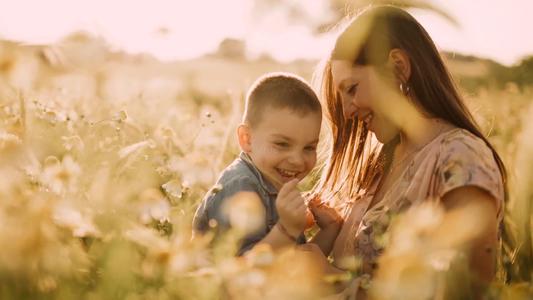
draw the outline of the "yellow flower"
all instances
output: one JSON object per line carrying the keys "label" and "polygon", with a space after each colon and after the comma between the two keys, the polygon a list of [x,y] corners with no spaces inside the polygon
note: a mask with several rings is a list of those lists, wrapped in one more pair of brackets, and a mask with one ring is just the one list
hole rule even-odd
{"label": "yellow flower", "polygon": [[77,151],[81,151],[83,150],[85,146],[83,141],[82,140],[78,135],[73,135],[75,136],[62,136],[61,139],[63,140],[63,144],[64,148],[68,151],[74,150]]}
{"label": "yellow flower", "polygon": [[67,155],[63,159],[60,163],[56,157],[48,157],[45,161],[44,168],[40,176],[40,179],[43,184],[49,188],[54,192],[58,194],[68,190],[72,190],[75,182],[77,178],[81,173],[81,169],[79,165],[75,162],[71,156]]}
{"label": "yellow flower", "polygon": [[16,135],[10,133],[4,132],[0,132],[0,149],[12,148],[18,146],[22,144],[22,140]]}
{"label": "yellow flower", "polygon": [[73,236],[78,237],[95,237],[100,236],[100,232],[93,223],[88,217],[82,215],[79,211],[65,205],[59,205],[55,207],[53,217],[54,221],[57,225],[62,226],[68,228],[72,231]]}
{"label": "yellow flower", "polygon": [[157,221],[162,222],[169,220],[170,212],[171,207],[167,199],[158,189],[147,189],[141,193],[140,198],[139,209],[140,219],[143,224],[150,224],[153,220]]}
{"label": "yellow flower", "polygon": [[252,233],[264,226],[265,222],[265,208],[257,194],[250,192],[239,192],[228,200],[223,208],[223,211],[228,218],[231,226],[241,234],[247,234]]}

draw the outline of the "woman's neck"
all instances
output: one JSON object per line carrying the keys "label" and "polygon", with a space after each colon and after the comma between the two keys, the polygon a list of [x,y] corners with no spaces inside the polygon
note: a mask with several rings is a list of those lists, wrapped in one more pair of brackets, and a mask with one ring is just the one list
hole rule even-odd
{"label": "woman's neck", "polygon": [[400,141],[397,147],[397,150],[402,153],[407,153],[419,150],[429,143],[442,133],[454,127],[454,126],[443,120],[435,118],[429,118],[418,116],[406,122],[400,132]]}

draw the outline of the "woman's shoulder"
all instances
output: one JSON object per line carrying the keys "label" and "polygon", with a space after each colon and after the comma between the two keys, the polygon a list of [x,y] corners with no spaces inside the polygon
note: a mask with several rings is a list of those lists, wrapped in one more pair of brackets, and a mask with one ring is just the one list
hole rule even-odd
{"label": "woman's shoulder", "polygon": [[493,156],[492,151],[484,140],[467,130],[462,128],[454,128],[444,133],[439,144],[440,160],[445,160],[452,157],[461,158],[459,157],[472,158],[480,158],[482,159],[489,158],[493,161]]}
{"label": "woman's shoulder", "polygon": [[487,191],[493,195],[498,199],[503,199],[503,183],[498,164],[496,161],[493,151],[483,139],[464,129],[456,128],[444,134],[439,145],[439,153],[435,171],[440,185],[439,194],[442,195],[448,191],[461,186],[477,186]]}

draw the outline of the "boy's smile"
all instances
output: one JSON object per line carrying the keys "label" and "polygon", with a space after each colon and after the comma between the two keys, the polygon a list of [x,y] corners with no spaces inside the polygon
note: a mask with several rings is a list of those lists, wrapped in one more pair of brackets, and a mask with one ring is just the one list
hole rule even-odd
{"label": "boy's smile", "polygon": [[300,113],[287,108],[278,108],[266,107],[262,114],[260,122],[254,128],[246,127],[249,137],[249,142],[242,148],[250,157],[263,176],[268,180],[279,190],[283,184],[295,178],[301,180],[312,170],[316,163],[317,146],[321,125],[321,114],[317,112]]}

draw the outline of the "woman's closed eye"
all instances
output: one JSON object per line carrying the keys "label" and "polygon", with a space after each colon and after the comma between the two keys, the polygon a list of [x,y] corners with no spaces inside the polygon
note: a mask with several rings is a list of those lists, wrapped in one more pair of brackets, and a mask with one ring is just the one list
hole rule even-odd
{"label": "woman's closed eye", "polygon": [[357,92],[357,88],[358,84],[354,84],[350,86],[349,86],[346,91],[346,92],[349,96],[353,96]]}
{"label": "woman's closed eye", "polygon": [[307,146],[303,149],[306,151],[316,151],[317,147],[315,146]]}

